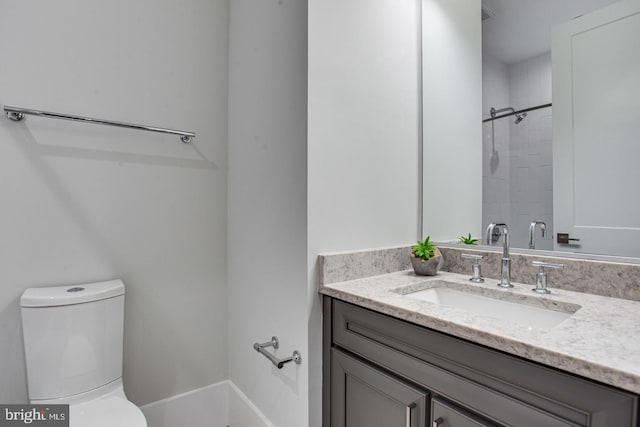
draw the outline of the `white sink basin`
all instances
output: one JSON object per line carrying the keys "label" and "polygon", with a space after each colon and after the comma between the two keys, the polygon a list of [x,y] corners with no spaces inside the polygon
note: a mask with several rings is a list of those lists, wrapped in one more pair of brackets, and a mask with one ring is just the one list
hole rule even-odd
{"label": "white sink basin", "polygon": [[569,317],[572,313],[563,312],[516,302],[493,298],[478,294],[445,287],[434,287],[428,289],[406,294],[407,297],[442,305],[466,310],[472,313],[498,319],[503,322],[516,323],[531,329],[548,329],[558,324]]}

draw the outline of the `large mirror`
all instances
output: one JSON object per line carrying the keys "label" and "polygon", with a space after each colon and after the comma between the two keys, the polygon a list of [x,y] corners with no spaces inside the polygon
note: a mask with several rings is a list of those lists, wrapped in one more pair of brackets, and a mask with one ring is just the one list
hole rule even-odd
{"label": "large mirror", "polygon": [[[466,228],[459,222],[457,235],[439,236],[439,240],[454,241],[468,229],[485,244],[503,244],[499,235],[485,237],[486,227],[493,222],[509,224],[511,247],[632,257],[640,257],[640,73],[640,0],[481,0],[480,11],[482,42],[482,117],[477,117],[482,127],[482,190],[482,206],[473,213],[482,218],[469,220]],[[438,223],[431,222],[428,228],[438,228]],[[429,112],[425,111],[424,118],[428,126]],[[430,150],[425,141],[425,158]]]}

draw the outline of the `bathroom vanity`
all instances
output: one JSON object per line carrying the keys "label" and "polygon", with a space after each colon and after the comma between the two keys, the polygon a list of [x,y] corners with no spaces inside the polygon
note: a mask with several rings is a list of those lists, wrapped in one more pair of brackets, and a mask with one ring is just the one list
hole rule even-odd
{"label": "bathroom vanity", "polygon": [[[531,292],[531,286],[517,283],[513,290],[495,289],[496,280],[489,279],[483,284],[470,284],[466,275],[443,272],[432,278],[415,276],[409,270],[322,284],[320,292],[324,295],[324,357],[323,427],[402,426],[462,427],[467,426],[551,426],[634,427],[639,425],[640,371],[640,302],[554,289],[550,295],[541,296]],[[482,311],[485,298],[515,304],[516,312],[493,306],[494,313]],[[441,290],[464,294],[462,300],[439,302],[448,295]],[[459,306],[465,295],[479,298],[466,307]],[[523,312],[533,307],[530,319],[517,311],[520,306]],[[547,316],[547,312],[559,314],[558,318]]]}

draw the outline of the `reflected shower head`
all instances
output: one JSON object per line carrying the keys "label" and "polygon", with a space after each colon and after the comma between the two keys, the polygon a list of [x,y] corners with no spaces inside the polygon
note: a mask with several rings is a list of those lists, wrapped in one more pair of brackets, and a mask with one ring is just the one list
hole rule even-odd
{"label": "reflected shower head", "polygon": [[516,119],[514,122],[516,125],[520,123],[520,122],[526,118],[527,114],[526,112],[522,112],[524,113],[516,114]]}

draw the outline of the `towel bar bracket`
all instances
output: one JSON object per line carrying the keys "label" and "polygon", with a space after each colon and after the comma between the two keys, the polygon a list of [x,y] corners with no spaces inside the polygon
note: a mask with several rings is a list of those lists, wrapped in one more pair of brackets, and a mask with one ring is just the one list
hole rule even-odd
{"label": "towel bar bracket", "polygon": [[9,119],[13,121],[22,121],[25,117],[26,116],[22,113],[13,111],[7,111],[6,114]]}

